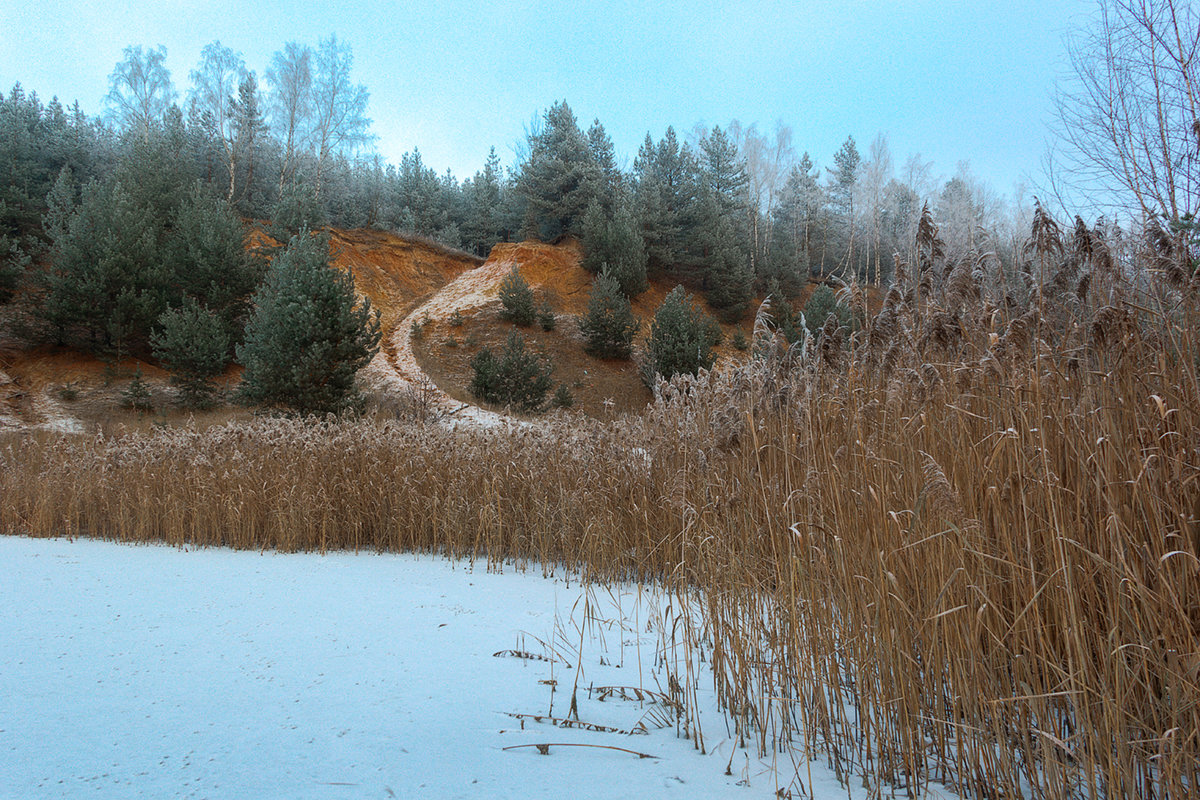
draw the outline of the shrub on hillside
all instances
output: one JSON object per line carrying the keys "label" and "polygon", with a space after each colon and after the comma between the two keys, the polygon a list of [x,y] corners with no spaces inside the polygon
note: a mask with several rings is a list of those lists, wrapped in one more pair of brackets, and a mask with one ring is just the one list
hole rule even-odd
{"label": "shrub on hillside", "polygon": [[211,405],[216,393],[213,379],[223,371],[228,363],[230,342],[225,325],[221,318],[193,300],[178,309],[170,309],[159,317],[160,330],[153,333],[150,340],[155,357],[161,361],[171,373],[171,380],[180,390],[182,403],[187,406],[201,408]]}
{"label": "shrub on hillside", "polygon": [[600,202],[596,199],[588,208],[583,223],[584,267],[595,274],[607,270],[620,286],[621,290],[626,296],[633,297],[647,289],[647,257],[642,238],[632,211],[628,202],[620,202],[611,219],[606,216]]}
{"label": "shrub on hillside", "polygon": [[631,356],[633,338],[640,326],[639,320],[633,315],[629,299],[623,294],[617,280],[606,270],[595,279],[589,299],[587,313],[579,319],[580,330],[585,339],[584,351],[599,358],[627,359]]}
{"label": "shrub on hillside", "polygon": [[538,311],[536,305],[533,291],[515,265],[500,284],[499,295],[503,307],[500,313],[501,319],[512,322],[521,327],[527,327],[533,324],[537,318]]}
{"label": "shrub on hillside", "polygon": [[142,371],[139,365],[129,385],[121,393],[121,405],[126,408],[138,411],[143,413],[152,411],[154,407],[152,394],[148,385],[144,379]]}
{"label": "shrub on hillside", "polygon": [[815,335],[819,333],[831,313],[836,315],[839,327],[850,327],[852,319],[851,311],[845,304],[838,301],[834,292],[829,286],[822,285],[816,289],[806,304],[803,311],[805,322],[809,332]]}
{"label": "shrub on hillside", "polygon": [[543,331],[550,332],[556,327],[556,319],[552,308],[548,300],[543,298],[540,302],[537,308],[537,316],[538,322]]}
{"label": "shrub on hillside", "polygon": [[552,404],[555,408],[566,409],[573,407],[575,401],[573,395],[568,387],[564,384],[560,383],[552,399]]}
{"label": "shrub on hillside", "polygon": [[498,357],[486,346],[469,362],[475,373],[469,389],[474,396],[489,403],[512,406],[525,411],[532,411],[541,406],[552,384],[550,376],[554,366],[544,357],[526,350],[523,337],[517,331],[511,331],[504,349]]}
{"label": "shrub on hillside", "polygon": [[796,312],[788,301],[780,295],[772,295],[778,299],[778,310],[774,312],[775,320],[778,330],[782,333],[789,344],[795,344],[804,340],[807,335],[804,314]]}
{"label": "shrub on hillside", "polygon": [[378,311],[372,311],[369,301],[358,302],[351,273],[334,270],[329,263],[328,239],[303,232],[292,238],[286,250],[274,259],[265,282],[254,297],[255,311],[246,328],[245,342],[237,348],[237,356],[245,368],[240,394],[248,401],[290,408],[303,414],[338,412],[361,405],[354,383],[354,374],[376,354],[381,335]]}
{"label": "shrub on hillside", "polygon": [[684,292],[683,286],[676,286],[667,296],[656,312],[651,331],[649,346],[650,361],[654,372],[668,379],[679,373],[697,374],[699,370],[711,368],[715,357],[711,349],[720,341],[720,329],[714,320],[697,307],[692,297]]}

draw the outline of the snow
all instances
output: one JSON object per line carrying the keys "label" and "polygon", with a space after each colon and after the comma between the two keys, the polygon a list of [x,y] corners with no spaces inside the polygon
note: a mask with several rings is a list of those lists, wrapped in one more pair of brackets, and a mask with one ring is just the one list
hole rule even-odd
{"label": "snow", "polygon": [[[848,797],[822,763],[771,763],[735,746],[713,701],[710,675],[697,683],[707,755],[672,727],[657,727],[662,705],[589,695],[588,687],[611,685],[657,691],[667,683],[657,652],[662,599],[636,586],[585,588],[574,580],[506,567],[504,575],[430,556],[361,554],[267,554],[0,536],[0,797],[390,798],[615,797],[770,798],[798,772],[806,785],[811,767],[817,797]],[[578,671],[578,719],[627,731],[643,720],[648,736],[568,729],[514,714],[566,717]],[[603,747],[520,747],[540,743],[608,745],[653,755],[648,759]],[[553,660],[493,655],[506,651],[526,652]]]}

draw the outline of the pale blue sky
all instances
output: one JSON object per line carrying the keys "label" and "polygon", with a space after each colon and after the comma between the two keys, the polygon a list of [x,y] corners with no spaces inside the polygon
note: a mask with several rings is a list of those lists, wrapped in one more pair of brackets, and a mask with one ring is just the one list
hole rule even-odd
{"label": "pale blue sky", "polygon": [[669,124],[686,133],[698,123],[726,125],[733,118],[769,131],[778,119],[793,128],[795,145],[824,167],[848,134],[854,134],[863,155],[875,134],[886,133],[896,166],[918,151],[946,178],[961,159],[998,191],[1008,194],[1023,177],[1038,179],[1055,79],[1065,71],[1064,33],[1084,23],[1095,5],[1091,0],[949,2],[945,0],[670,3],[401,2],[282,0],[248,3],[225,0],[55,0],[40,7],[25,0],[0,0],[0,87],[6,94],[16,80],[47,100],[53,95],[99,113],[108,77],[126,44],[166,45],[168,66],[182,96],[203,45],[216,39],[240,52],[260,79],[273,53],[291,40],[313,45],[332,32],[354,48],[356,81],[368,86],[378,149],[390,162],[418,146],[427,164],[465,179],[481,167],[491,144],[507,165],[528,121],[558,99],[567,99],[584,128],[598,116],[614,139],[619,157],[630,163],[647,130],[657,139]]}

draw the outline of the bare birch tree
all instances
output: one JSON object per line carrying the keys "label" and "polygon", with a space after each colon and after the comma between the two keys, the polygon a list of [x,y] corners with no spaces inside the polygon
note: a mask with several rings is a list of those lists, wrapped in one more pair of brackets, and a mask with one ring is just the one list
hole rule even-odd
{"label": "bare birch tree", "polygon": [[366,115],[369,95],[364,85],[351,83],[350,73],[353,63],[352,49],[348,44],[339,43],[335,35],[320,42],[316,55],[312,83],[313,130],[312,139],[317,161],[315,194],[319,197],[325,170],[331,158],[340,153],[351,153],[375,139],[369,132],[371,121]]}
{"label": "bare birch tree", "polygon": [[153,49],[144,50],[141,46],[126,47],[123,52],[123,59],[116,66],[109,78],[109,91],[105,97],[109,115],[122,129],[138,131],[147,141],[152,127],[160,121],[177,96],[176,91],[164,62],[167,54],[166,48],[160,45]]}
{"label": "bare birch tree", "polygon": [[753,264],[761,261],[771,237],[772,215],[779,201],[779,197],[795,159],[792,129],[781,122],[777,122],[772,136],[759,132],[755,123],[744,129],[735,119],[730,125],[730,135],[738,145],[746,165],[749,179],[749,244]]}
{"label": "bare birch tree", "polygon": [[311,125],[312,111],[312,69],[313,53],[310,47],[289,41],[282,51],[275,53],[265,76],[270,88],[269,115],[274,129],[282,141],[283,149],[277,190],[282,194],[286,183],[294,178],[297,158],[304,147],[305,139]]}
{"label": "bare birch tree", "polygon": [[1098,186],[1114,194],[1117,205],[1132,206],[1146,216],[1164,215],[1172,224],[1191,220],[1200,205],[1200,120],[1197,95],[1200,64],[1200,14],[1187,0],[1100,0],[1095,25],[1069,42],[1073,80],[1060,90],[1057,104],[1058,128],[1063,147],[1060,159],[1068,185],[1090,188]]}
{"label": "bare birch tree", "polygon": [[205,116],[222,148],[223,159],[228,171],[228,187],[226,199],[232,203],[236,192],[237,161],[239,152],[235,119],[235,96],[239,86],[248,74],[240,54],[214,40],[202,49],[200,65],[190,73],[192,88],[189,94],[194,112]]}
{"label": "bare birch tree", "polygon": [[874,283],[879,284],[882,268],[881,260],[883,216],[885,209],[885,189],[893,174],[893,162],[885,135],[881,132],[876,135],[869,148],[867,162],[861,167],[861,176],[858,186],[862,199],[860,206],[868,217],[871,230],[870,249],[866,257],[864,268],[873,273]]}

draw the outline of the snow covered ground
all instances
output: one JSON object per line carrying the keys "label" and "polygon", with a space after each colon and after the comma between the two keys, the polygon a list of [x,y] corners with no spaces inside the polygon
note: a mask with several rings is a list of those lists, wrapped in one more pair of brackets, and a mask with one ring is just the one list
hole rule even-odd
{"label": "snow covered ground", "polygon": [[[663,723],[665,708],[636,693],[665,691],[666,677],[656,661],[658,602],[635,587],[586,591],[575,581],[507,568],[504,575],[428,556],[357,554],[283,555],[0,536],[0,798],[391,798],[773,798],[797,770],[790,762],[773,766],[732,745],[723,718],[711,704],[711,678],[699,680],[706,755]],[[578,719],[628,732],[642,723],[649,735],[555,727],[547,718],[566,718],[578,672]],[[799,764],[805,785],[811,765],[817,797],[848,797],[821,764]],[[614,746],[654,756],[648,759],[606,747],[563,747],[559,743]],[[600,701],[599,686],[632,687]]]}

